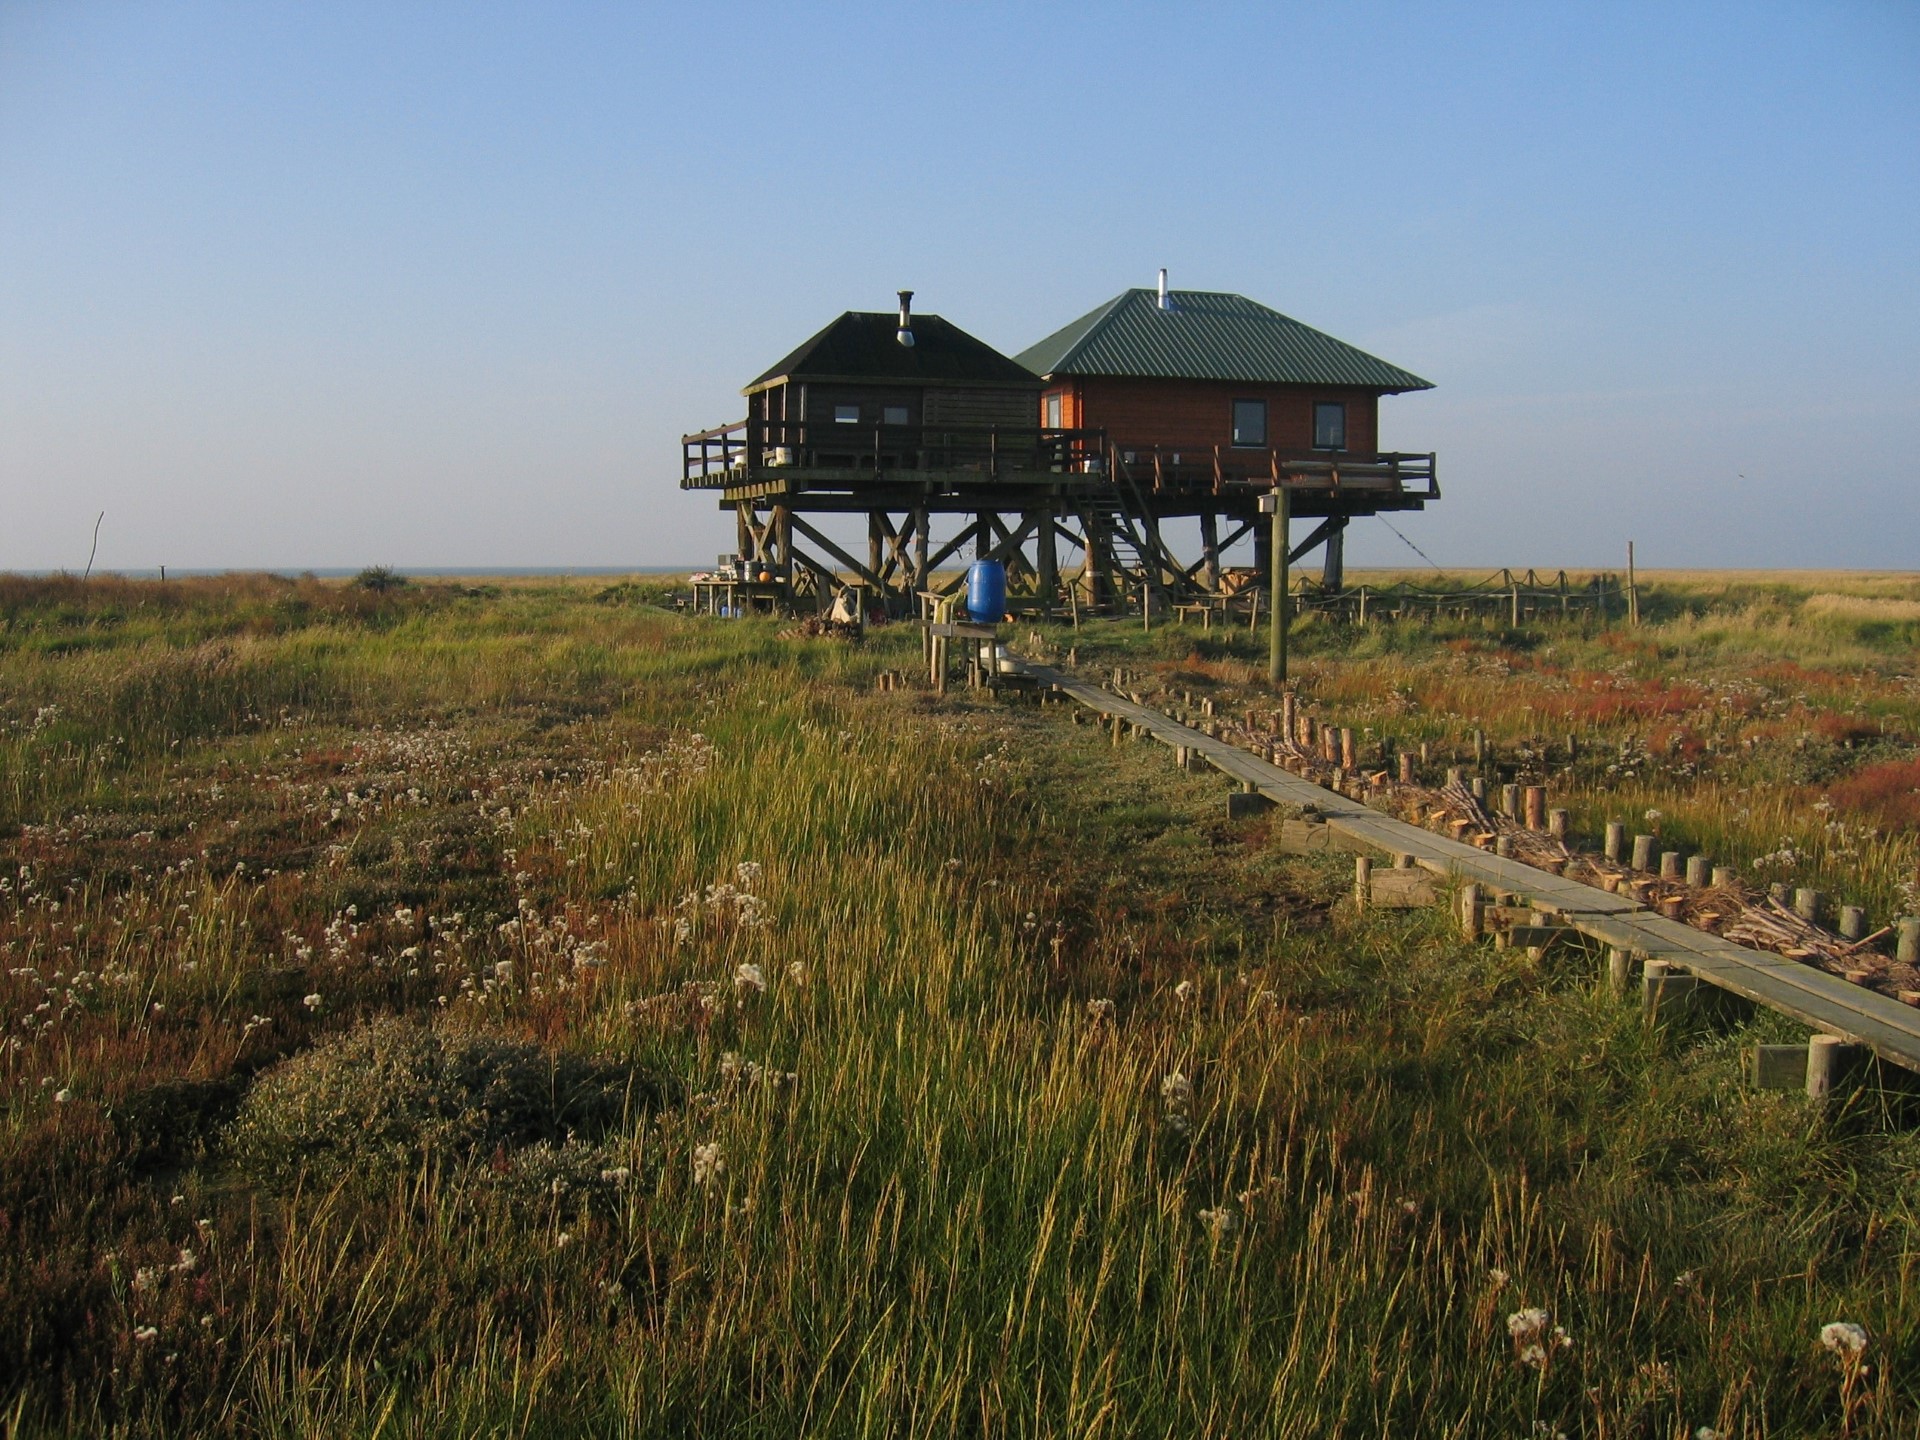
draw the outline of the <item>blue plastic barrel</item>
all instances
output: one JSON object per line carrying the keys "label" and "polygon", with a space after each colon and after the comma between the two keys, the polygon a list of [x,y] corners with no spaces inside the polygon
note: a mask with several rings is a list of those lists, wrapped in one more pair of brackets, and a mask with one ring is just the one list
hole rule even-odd
{"label": "blue plastic barrel", "polygon": [[976,623],[998,624],[1004,619],[1006,596],[1006,572],[1002,563],[990,560],[975,560],[967,572],[966,595],[966,611],[968,618]]}

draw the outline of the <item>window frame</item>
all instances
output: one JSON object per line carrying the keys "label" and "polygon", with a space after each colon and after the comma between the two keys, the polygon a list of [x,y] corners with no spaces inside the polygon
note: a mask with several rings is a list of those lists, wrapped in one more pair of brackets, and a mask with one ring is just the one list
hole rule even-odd
{"label": "window frame", "polygon": [[858,425],[861,420],[861,406],[857,403],[842,403],[836,402],[833,406],[833,423],[837,425],[849,424]]}
{"label": "window frame", "polygon": [[1043,428],[1057,430],[1064,428],[1063,420],[1064,414],[1064,394],[1056,391],[1048,394],[1044,397]]}
{"label": "window frame", "polygon": [[[890,427],[905,427],[911,424],[911,407],[906,405],[883,405],[881,424]],[[897,415],[898,419],[893,418]]]}
{"label": "window frame", "polygon": [[[1344,452],[1347,448],[1347,434],[1348,428],[1347,401],[1314,401],[1312,419],[1312,449],[1333,452]],[[1336,443],[1330,444],[1321,441],[1321,416],[1324,411],[1337,411],[1339,416],[1339,431]]]}
{"label": "window frame", "polygon": [[[1241,397],[1232,400],[1230,406],[1230,448],[1247,449],[1265,449],[1269,445],[1271,408],[1267,400],[1253,397]],[[1260,437],[1257,441],[1241,439],[1240,410],[1242,406],[1258,406],[1260,418]]]}

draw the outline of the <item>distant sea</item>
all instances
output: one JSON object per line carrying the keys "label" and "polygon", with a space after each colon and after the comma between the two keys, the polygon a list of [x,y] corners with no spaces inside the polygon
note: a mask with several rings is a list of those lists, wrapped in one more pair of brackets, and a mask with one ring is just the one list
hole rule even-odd
{"label": "distant sea", "polygon": [[[459,567],[390,567],[400,575],[422,578],[449,577],[547,577],[685,574],[702,567],[695,565],[676,566],[602,566],[534,567],[481,566]],[[168,566],[165,571],[167,578],[205,577],[232,574],[270,574],[285,577],[352,578],[367,567],[227,567],[207,569]],[[160,579],[161,571],[157,568],[108,570],[102,567],[93,573],[138,579]],[[74,573],[70,570],[24,570],[7,573],[40,578]]]}

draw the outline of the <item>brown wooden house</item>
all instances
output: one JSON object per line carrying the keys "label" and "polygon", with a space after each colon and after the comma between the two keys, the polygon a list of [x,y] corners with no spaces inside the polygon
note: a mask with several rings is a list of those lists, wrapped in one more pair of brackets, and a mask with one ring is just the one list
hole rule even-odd
{"label": "brown wooden house", "polygon": [[1382,395],[1432,388],[1430,382],[1240,295],[1167,289],[1130,289],[1015,357],[1042,377],[1042,426],[1097,429],[1136,466],[1160,456],[1163,466],[1221,468],[1234,478],[1267,478],[1275,462],[1326,457],[1372,458],[1378,454],[1378,402]]}
{"label": "brown wooden house", "polygon": [[744,388],[755,465],[790,465],[809,470],[844,468],[863,472],[954,468],[981,461],[997,432],[1030,448],[1038,438],[1037,377],[1018,363],[937,315],[911,313],[911,291],[901,291],[898,313],[845,312]]}

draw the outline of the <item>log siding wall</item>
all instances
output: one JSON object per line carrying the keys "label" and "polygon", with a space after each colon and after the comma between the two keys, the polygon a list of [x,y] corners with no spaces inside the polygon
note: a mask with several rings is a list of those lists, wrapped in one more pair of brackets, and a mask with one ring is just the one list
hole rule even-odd
{"label": "log siding wall", "polygon": [[1041,403],[1043,420],[1046,395],[1062,396],[1062,425],[1068,428],[1105,428],[1111,443],[1123,449],[1156,445],[1195,445],[1232,447],[1232,404],[1240,398],[1267,402],[1267,446],[1284,450],[1312,448],[1314,404],[1337,401],[1346,404],[1347,451],[1369,453],[1378,451],[1377,392],[1357,388],[1284,385],[1245,385],[1233,382],[1078,377],[1045,387]]}

